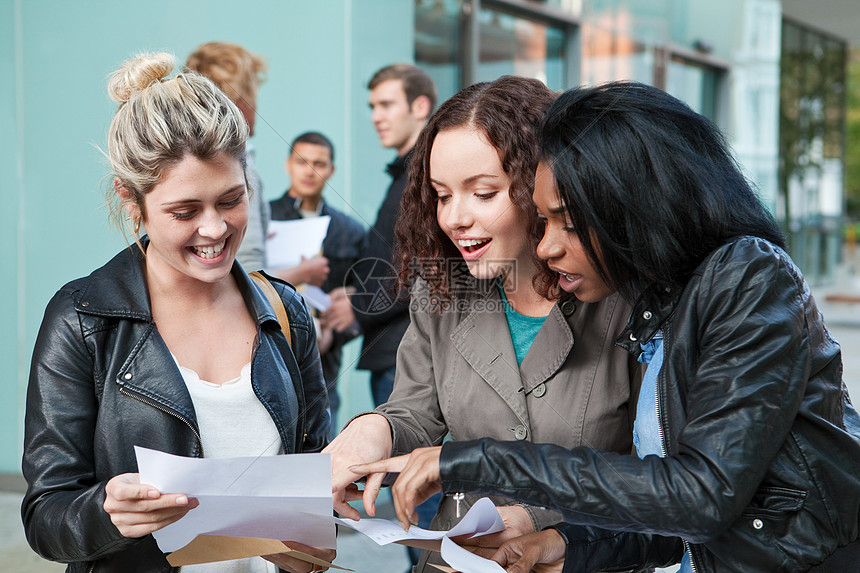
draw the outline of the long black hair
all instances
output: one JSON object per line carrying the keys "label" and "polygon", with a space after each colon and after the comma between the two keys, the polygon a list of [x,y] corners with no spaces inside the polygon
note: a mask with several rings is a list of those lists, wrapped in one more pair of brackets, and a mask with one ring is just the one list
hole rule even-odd
{"label": "long black hair", "polygon": [[708,120],[678,100],[657,88],[633,82],[615,82],[594,87],[573,89],[560,96],[548,112],[541,129],[541,156],[554,173],[559,195],[582,246],[605,282],[631,301],[648,285],[671,287],[684,284],[706,255],[732,239],[744,235],[761,237],[785,249],[784,237],[769,211],[762,204],[732,156],[720,131]]}

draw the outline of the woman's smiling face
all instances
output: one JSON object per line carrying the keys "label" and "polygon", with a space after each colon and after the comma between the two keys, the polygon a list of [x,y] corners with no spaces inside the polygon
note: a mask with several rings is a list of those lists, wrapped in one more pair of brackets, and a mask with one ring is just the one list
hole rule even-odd
{"label": "woman's smiling face", "polygon": [[209,160],[203,160],[188,154],[178,163],[166,171],[162,179],[144,198],[146,215],[144,222],[150,242],[147,252],[147,271],[158,274],[162,280],[180,280],[187,277],[214,284],[228,275],[246,230],[248,218],[248,196],[244,172],[239,160],[222,153]]}
{"label": "woman's smiling face", "polygon": [[559,197],[554,176],[549,166],[542,162],[537,167],[533,197],[539,216],[546,221],[544,235],[537,249],[538,256],[546,261],[550,268],[559,274],[559,287],[566,292],[573,293],[582,302],[597,302],[611,295],[614,291],[603,280],[590,261],[575,232],[571,227],[565,208]]}
{"label": "woman's smiling face", "polygon": [[509,270],[516,270],[516,265],[532,265],[525,216],[512,202],[510,196],[510,179],[502,167],[498,152],[486,139],[481,132],[466,126],[438,132],[431,148],[429,164],[429,177],[437,195],[437,223],[462,255],[472,275],[478,278],[493,278]]}

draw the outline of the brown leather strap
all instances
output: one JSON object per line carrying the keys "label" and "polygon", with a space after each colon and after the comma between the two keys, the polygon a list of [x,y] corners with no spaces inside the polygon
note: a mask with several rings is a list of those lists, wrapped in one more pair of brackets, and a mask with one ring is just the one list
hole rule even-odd
{"label": "brown leather strap", "polygon": [[277,319],[288,342],[292,347],[289,319],[283,301],[273,286],[267,278],[258,271],[255,271],[248,274],[260,288],[274,309]]}

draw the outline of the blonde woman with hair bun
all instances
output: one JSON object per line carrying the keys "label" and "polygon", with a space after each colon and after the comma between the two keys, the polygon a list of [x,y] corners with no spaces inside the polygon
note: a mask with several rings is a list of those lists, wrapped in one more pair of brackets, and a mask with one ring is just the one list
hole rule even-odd
{"label": "blonde woman with hair bun", "polygon": [[[133,447],[137,445],[182,456],[209,457],[251,456],[320,451],[327,441],[330,419],[314,329],[306,306],[289,284],[269,278],[288,313],[290,342],[283,332],[271,303],[235,260],[248,221],[248,188],[245,171],[245,144],[249,128],[235,104],[207,78],[192,72],[169,77],[175,67],[172,54],[143,54],[126,62],[109,80],[109,94],[119,105],[109,130],[107,152],[113,175],[111,215],[135,241],[96,271],[61,288],[48,304],[34,350],[26,406],[23,472],[29,486],[21,510],[28,542],[43,558],[68,563],[67,571],[152,572],[173,571],[150,534],[193,511],[198,501],[181,493],[164,494],[139,481]],[[187,567],[182,571],[252,573],[286,571],[306,573],[311,565],[282,555]],[[336,552],[295,544],[299,548],[329,561]]]}

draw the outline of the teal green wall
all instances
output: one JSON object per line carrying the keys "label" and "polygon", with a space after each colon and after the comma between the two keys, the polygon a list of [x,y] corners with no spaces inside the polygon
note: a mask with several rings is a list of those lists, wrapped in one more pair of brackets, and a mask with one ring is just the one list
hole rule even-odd
{"label": "teal green wall", "polygon": [[[234,41],[268,58],[268,81],[261,87],[254,145],[267,199],[278,197],[289,183],[282,169],[288,142],[301,131],[317,129],[331,137],[337,148],[337,170],[326,196],[333,204],[371,224],[389,180],[382,169],[394,154],[381,148],[370,123],[365,84],[374,71],[385,64],[413,59],[413,3],[400,0],[335,0],[297,1],[151,0],[143,4],[106,1],[68,2],[64,0],[0,0],[0,125],[4,135],[0,140],[2,207],[0,211],[1,300],[7,305],[0,325],[0,366],[4,375],[0,384],[0,472],[19,473],[24,399],[30,355],[46,302],[63,283],[89,273],[126,244],[118,232],[108,226],[104,200],[107,166],[100,153],[115,106],[106,95],[105,79],[122,61],[138,51],[173,51],[181,63],[199,43],[215,40]],[[366,375],[346,373],[341,382],[345,415],[370,407]],[[357,358],[357,344],[350,345],[346,365]]]}
{"label": "teal green wall", "polygon": [[18,256],[19,208],[22,188],[19,173],[20,156],[18,142],[20,133],[16,110],[16,72],[15,45],[18,40],[15,30],[16,11],[14,5],[8,0],[2,0],[0,7],[0,78],[3,78],[0,94],[0,163],[0,225],[0,294],[5,303],[0,324],[0,423],[0,468],[17,468],[20,446],[24,375],[26,365],[24,341],[19,333],[20,321],[17,272]]}

